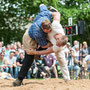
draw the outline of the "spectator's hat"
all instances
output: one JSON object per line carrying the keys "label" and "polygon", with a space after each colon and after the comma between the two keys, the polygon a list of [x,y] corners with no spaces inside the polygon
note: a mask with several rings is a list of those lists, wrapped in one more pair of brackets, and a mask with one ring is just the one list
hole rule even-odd
{"label": "spectator's hat", "polygon": [[84,40],[83,44],[87,44],[86,40],[85,42]]}
{"label": "spectator's hat", "polygon": [[68,41],[67,44],[67,45],[71,45]]}

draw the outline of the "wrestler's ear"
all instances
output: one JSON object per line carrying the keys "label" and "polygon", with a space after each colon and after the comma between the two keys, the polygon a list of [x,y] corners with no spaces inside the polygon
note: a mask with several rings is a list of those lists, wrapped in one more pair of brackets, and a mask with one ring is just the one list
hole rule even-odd
{"label": "wrestler's ear", "polygon": [[44,30],[42,26],[41,25],[41,29]]}

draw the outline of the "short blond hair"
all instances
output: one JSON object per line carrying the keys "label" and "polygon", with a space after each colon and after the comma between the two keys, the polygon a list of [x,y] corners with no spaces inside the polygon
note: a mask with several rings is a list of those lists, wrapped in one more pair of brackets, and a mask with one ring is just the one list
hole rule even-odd
{"label": "short blond hair", "polygon": [[66,45],[68,41],[68,37],[65,35],[64,35],[60,38],[59,39],[57,42],[58,46],[59,44],[64,46],[65,45]]}
{"label": "short blond hair", "polygon": [[65,45],[66,45],[68,41],[68,37],[65,35],[63,35],[61,39],[62,40],[62,44]]}

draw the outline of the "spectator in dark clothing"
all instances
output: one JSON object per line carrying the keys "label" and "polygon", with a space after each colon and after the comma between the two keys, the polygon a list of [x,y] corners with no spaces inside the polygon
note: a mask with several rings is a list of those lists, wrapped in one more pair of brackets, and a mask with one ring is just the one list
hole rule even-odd
{"label": "spectator in dark clothing", "polygon": [[[19,55],[19,57],[16,61],[18,72],[19,72],[23,63],[24,55],[25,54],[21,52]],[[30,76],[30,72],[29,70],[26,77],[29,79],[32,78]]]}
{"label": "spectator in dark clothing", "polygon": [[42,60],[35,60],[37,69],[37,76],[41,77],[45,79],[47,75],[46,72],[44,65],[42,62]]}
{"label": "spectator in dark clothing", "polygon": [[83,42],[83,47],[80,53],[81,53],[81,55],[84,59],[87,55],[88,57],[89,52],[88,49],[87,42]]}
{"label": "spectator in dark clothing", "polygon": [[56,78],[58,78],[58,76],[55,64],[56,62],[56,60],[54,56],[50,54],[46,55],[43,57],[43,62],[46,70],[49,75],[50,75],[50,71],[51,69],[54,73]]}

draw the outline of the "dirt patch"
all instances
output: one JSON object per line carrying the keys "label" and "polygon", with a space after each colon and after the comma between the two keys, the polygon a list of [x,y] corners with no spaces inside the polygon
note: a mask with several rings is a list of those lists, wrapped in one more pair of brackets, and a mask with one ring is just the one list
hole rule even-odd
{"label": "dirt patch", "polygon": [[43,80],[39,80],[33,79],[35,80],[30,79],[32,80],[26,80],[26,78],[23,82],[24,85],[18,87],[14,87],[13,88],[12,83],[14,80],[0,80],[0,90],[90,90],[90,80],[85,80],[87,79],[83,80],[72,80],[67,83],[64,82],[64,80],[58,79],[51,79]]}

